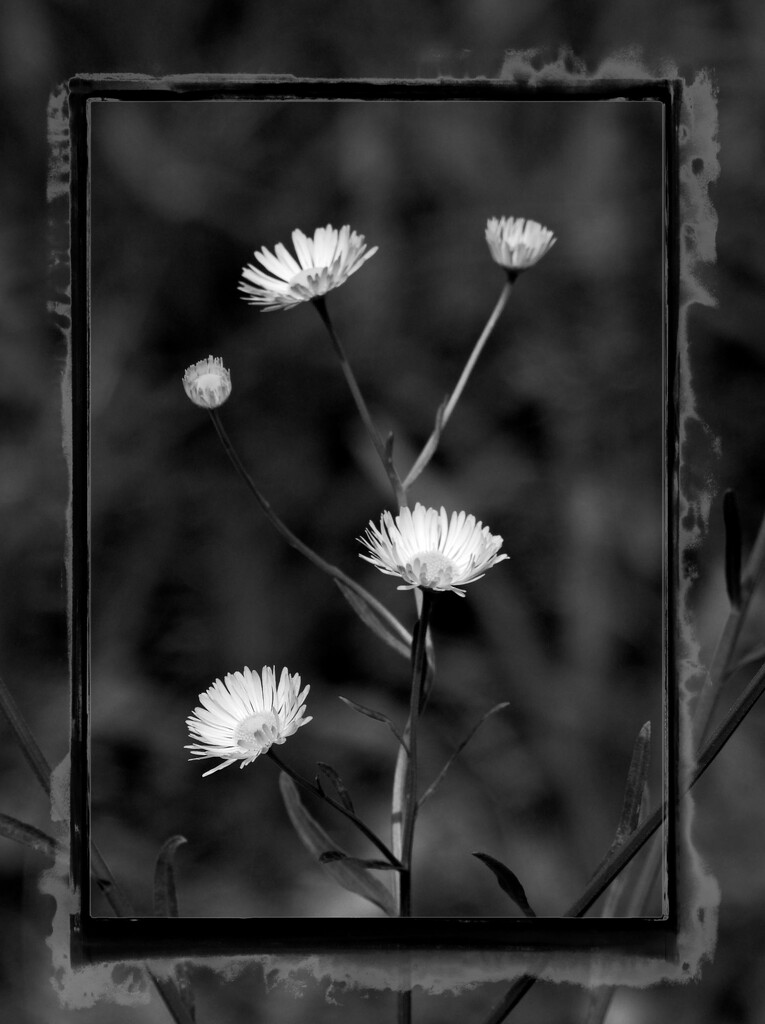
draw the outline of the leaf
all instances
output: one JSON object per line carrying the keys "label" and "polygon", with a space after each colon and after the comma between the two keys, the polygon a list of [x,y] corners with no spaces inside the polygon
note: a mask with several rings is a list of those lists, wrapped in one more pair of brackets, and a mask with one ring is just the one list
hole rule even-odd
{"label": "leaf", "polygon": [[4,814],[0,814],[0,835],[27,846],[52,858],[62,849],[61,844],[56,840],[35,827]]}
{"label": "leaf", "polygon": [[628,774],[623,803],[622,812],[614,841],[621,845],[638,826],[642,801],[650,763],[651,731],[651,724],[648,720],[642,727],[635,742]]}
{"label": "leaf", "polygon": [[362,595],[338,579],[334,578],[335,583],[345,598],[361,620],[371,631],[405,658],[410,658],[410,640],[409,635],[404,628],[391,614],[389,619],[367,597]]}
{"label": "leaf", "polygon": [[509,706],[509,702],[500,702],[485,713],[454,752],[448,760],[437,777],[420,798],[418,802],[418,809],[435,791],[438,786],[441,782],[454,761],[471,740],[481,726],[487,719],[498,711],[503,709]]}
{"label": "leaf", "polygon": [[[320,861],[323,853],[330,852],[344,853],[304,807],[296,786],[286,773],[281,772],[279,784],[286,809],[292,823],[302,842],[313,856]],[[323,865],[342,887],[365,898],[380,908],[389,916],[396,916],[396,906],[390,891],[364,868],[353,863],[353,858],[346,858],[339,861],[331,861]]]}
{"label": "leaf", "polygon": [[490,855],[474,851],[473,855],[484,863],[494,874],[501,888],[513,901],[527,917],[536,917],[535,913],[528,902],[524,889],[516,875],[505,865]]}
{"label": "leaf", "polygon": [[732,607],[738,610],[741,606],[741,554],[742,540],[740,519],[734,490],[726,490],[723,499],[723,515],[725,531],[725,576],[727,593]]}
{"label": "leaf", "polygon": [[330,850],[321,854],[319,858],[320,863],[325,864],[339,861],[343,861],[348,864],[353,864],[367,868],[377,870],[387,870],[401,872],[405,870],[401,865],[392,864],[388,861],[379,859],[375,860],[371,859],[364,859],[352,857],[339,850]]}
{"label": "leaf", "polygon": [[154,915],[160,917],[178,917],[178,909],[175,879],[174,857],[178,848],[187,842],[186,838],[180,834],[168,839],[163,845],[156,860],[154,876]]}
{"label": "leaf", "polygon": [[[329,765],[323,762],[317,762],[319,769],[329,778],[333,785],[343,806],[351,813],[355,815],[354,807],[349,793],[336,770]],[[316,779],[318,787],[323,794],[324,791],[317,775]]]}
{"label": "leaf", "polygon": [[639,823],[641,806],[646,785],[650,758],[651,722],[647,721],[642,727],[634,744],[625,790],[621,814],[615,836],[608,851],[593,874],[594,878],[601,869],[625,843],[637,828]]}
{"label": "leaf", "polygon": [[400,732],[390,718],[383,713],[372,710],[349,699],[341,696],[339,699],[359,713],[387,725],[403,748],[408,752],[408,747]]}

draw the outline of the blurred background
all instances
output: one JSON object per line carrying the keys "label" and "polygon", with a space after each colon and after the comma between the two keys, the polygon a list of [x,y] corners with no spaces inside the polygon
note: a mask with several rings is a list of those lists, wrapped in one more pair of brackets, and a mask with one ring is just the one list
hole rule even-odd
{"label": "blurred background", "polygon": [[[578,893],[613,838],[633,737],[645,720],[661,723],[660,130],[658,108],[649,104],[225,104],[123,104],[93,110],[92,488],[93,588],[93,835],[141,914],[150,914],[153,861],[164,838],[180,832],[190,840],[178,855],[180,913],[197,916],[339,916],[373,912],[315,868],[289,827],[270,762],[201,779],[201,766],[186,762],[184,721],[211,680],[245,665],[286,664],[311,684],[311,723],[280,751],[308,775],[317,759],[338,768],[368,820],[384,831],[394,744],[384,727],[356,716],[337,699],[346,695],[404,720],[407,665],[364,630],[331,584],[277,539],[223,458],[207,415],[186,400],[179,380],[186,366],[213,352],[233,371],[234,391],[222,418],[262,489],[296,533],[378,595],[411,628],[413,599],[358,558],[356,538],[390,501],[318,319],[309,307],[264,316],[240,300],[235,283],[254,249],[327,222],[350,224],[381,250],[328,301],[378,425],[395,432],[398,465],[409,467],[503,284],[482,239],[487,216],[531,216],[555,230],[559,244],[520,282],[414,499],[473,512],[504,538],[511,560],[436,608],[437,686],[423,730],[423,776],[432,777],[482,711],[503,699],[512,707],[486,723],[421,816],[414,907],[419,915],[505,914],[494,879],[469,854],[480,848],[513,866],[539,914],[559,915]],[[758,217],[764,196],[752,171],[761,152],[762,15],[756,5],[643,5],[638,20],[618,3],[601,12],[582,4],[368,5],[260,4],[69,5],[17,2],[3,12],[4,244],[3,505],[3,674],[53,764],[67,752],[68,687],[63,566],[66,490],[58,383],[65,351],[46,315],[45,103],[51,86],[75,72],[261,72],[348,77],[498,74],[505,48],[542,47],[542,61],[565,42],[590,66],[627,44],[642,44],[650,67],[669,57],[688,78],[709,65],[719,81],[723,176],[711,195],[720,218],[718,266],[708,277],[720,307],[692,314],[692,354],[699,411],[707,426],[692,468],[716,490],[736,486],[750,542],[765,500],[756,467],[762,433]],[[698,844],[724,890],[719,947],[699,986],[618,994],[611,1020],[758,1021],[762,1017],[762,814],[751,796],[763,776],[762,715],[755,712],[699,788]],[[44,944],[53,903],[36,892],[41,857],[5,841],[0,850],[4,917],[0,997],[20,1020],[167,1020],[162,1004],[70,1011],[57,1006]],[[309,984],[300,1000],[254,973],[227,986],[203,971],[198,980],[200,1021],[392,1019],[391,993],[362,996]],[[703,641],[710,648],[725,616],[718,501],[713,501],[708,538],[693,557],[700,579],[693,597]],[[15,746],[2,745],[3,811],[48,829],[48,810]],[[482,1019],[502,989],[489,986],[468,995],[419,999],[419,1020]],[[511,1019],[581,1020],[581,993],[540,984]],[[651,773],[656,796],[662,767],[657,750]]]}

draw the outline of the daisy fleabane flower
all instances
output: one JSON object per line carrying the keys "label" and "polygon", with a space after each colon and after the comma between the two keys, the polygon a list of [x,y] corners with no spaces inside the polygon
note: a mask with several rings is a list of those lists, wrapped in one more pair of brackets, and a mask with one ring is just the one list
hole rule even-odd
{"label": "daisy fleabane flower", "polygon": [[183,384],[186,394],[193,403],[201,407],[210,409],[218,407],[224,403],[230,395],[232,387],[230,373],[224,366],[221,359],[210,356],[185,369]]}
{"label": "daisy fleabane flower", "polygon": [[450,518],[443,507],[438,511],[416,503],[414,510],[404,506],[395,519],[390,511],[383,512],[379,528],[371,522],[364,536],[359,539],[371,552],[360,556],[388,575],[398,576],[405,582],[397,589],[404,590],[421,587],[438,591],[452,591],[460,596],[465,594],[461,587],[482,577],[488,569],[509,556],[498,553],[503,541],[502,537],[493,534],[470,514],[453,512]]}
{"label": "daisy fleabane flower", "polygon": [[243,293],[242,298],[251,304],[263,306],[263,311],[292,308],[300,303],[313,300],[340,286],[372,256],[378,251],[376,246],[368,250],[363,235],[352,232],[348,224],[338,230],[329,225],[316,229],[311,239],[298,229],[291,232],[296,258],[280,242],[276,245],[273,253],[264,247],[253,255],[267,272],[251,264],[244,266],[238,288]]}
{"label": "daisy fleabane flower", "polygon": [[203,773],[203,777],[239,761],[241,769],[270,749],[273,744],[281,744],[301,726],[311,721],[312,717],[304,717],[305,709],[304,703],[310,687],[306,686],[300,691],[300,674],[290,674],[287,668],[283,668],[277,686],[275,668],[264,667],[260,675],[246,667],[242,671],[226,674],[224,681],[217,679],[199,698],[201,704],[186,721],[193,744],[185,746],[194,756],[189,760],[219,757],[223,759],[222,763]]}
{"label": "daisy fleabane flower", "polygon": [[522,218],[503,217],[488,219],[485,235],[493,260],[512,274],[517,274],[537,263],[555,243],[556,239],[552,231],[533,220],[526,220]]}

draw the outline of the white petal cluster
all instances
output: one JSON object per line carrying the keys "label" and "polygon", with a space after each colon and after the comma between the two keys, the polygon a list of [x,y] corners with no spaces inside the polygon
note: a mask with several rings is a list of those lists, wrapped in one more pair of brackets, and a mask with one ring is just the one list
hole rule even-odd
{"label": "white petal cluster", "polygon": [[398,589],[406,590],[421,587],[438,591],[451,591],[464,597],[461,587],[482,577],[488,569],[509,556],[498,553],[503,542],[502,537],[494,535],[470,514],[453,512],[450,518],[445,509],[436,510],[417,503],[414,508],[404,507],[395,519],[390,511],[383,512],[379,528],[371,522],[360,542],[371,552],[360,556],[388,575],[399,576],[404,582]]}
{"label": "white petal cluster", "polygon": [[224,366],[221,359],[210,356],[185,369],[183,384],[186,394],[193,403],[201,407],[211,409],[222,405],[230,395],[232,387],[230,373]]}
{"label": "white petal cluster", "polygon": [[224,681],[217,679],[199,698],[201,704],[186,721],[193,744],[185,746],[194,755],[190,760],[217,757],[223,762],[202,775],[208,775],[239,761],[242,768],[270,749],[273,744],[281,744],[301,726],[311,721],[311,717],[304,717],[305,709],[304,703],[310,687],[300,690],[300,674],[290,674],[287,668],[283,668],[277,685],[275,668],[264,666],[260,674],[245,667],[243,671],[226,674]]}
{"label": "white petal cluster", "polygon": [[329,225],[316,229],[312,239],[296,228],[291,234],[295,257],[280,242],[276,245],[273,253],[264,247],[253,254],[264,270],[250,263],[242,269],[242,280],[238,286],[244,300],[254,305],[262,306],[264,311],[290,308],[323,295],[341,285],[377,251],[377,247],[368,250],[363,236],[351,231],[347,224],[338,230]]}
{"label": "white petal cluster", "polygon": [[552,231],[534,221],[521,218],[503,217],[488,219],[485,235],[493,260],[501,266],[512,272],[518,273],[536,264],[554,244],[556,240]]}

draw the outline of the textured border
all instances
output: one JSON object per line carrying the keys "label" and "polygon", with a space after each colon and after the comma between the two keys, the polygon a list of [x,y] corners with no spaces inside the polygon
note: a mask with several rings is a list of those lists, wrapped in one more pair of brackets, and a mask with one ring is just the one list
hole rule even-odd
{"label": "textured border", "polygon": [[[423,934],[414,959],[392,947],[346,953],[302,949],[277,955],[205,957],[205,967],[221,969],[229,976],[255,965],[282,978],[323,977],[362,988],[389,988],[414,983],[434,993],[492,981],[507,981],[531,971],[546,979],[590,984],[645,984],[696,977],[702,961],[713,953],[719,892],[691,844],[692,803],[685,798],[679,823],[682,857],[678,894],[680,915],[677,951],[671,941],[649,953],[595,953],[569,948],[539,957],[537,943],[525,952],[499,950],[490,942],[479,951],[467,937],[462,943],[473,948],[435,949]],[[679,126],[678,198],[681,229],[677,239],[680,285],[676,327],[677,345],[676,422],[667,424],[667,439],[684,455],[689,447],[689,430],[696,419],[688,352],[688,311],[693,304],[711,305],[714,301],[696,278],[700,265],[714,261],[715,216],[708,198],[708,184],[718,176],[715,89],[704,71],[683,87]],[[86,251],[86,241],[75,236],[84,218],[70,187],[72,170],[88,156],[76,139],[69,138],[69,90],[64,86],[51,97],[49,124],[51,151],[49,197],[54,222],[51,312],[67,344],[69,357],[63,379],[64,445],[75,495],[87,472],[87,437],[70,416],[88,396],[77,389],[87,377],[84,354],[72,345],[72,316],[82,298],[77,274],[72,274],[62,220],[72,225],[74,251]],[[541,98],[580,98],[584,90],[603,100],[623,96],[625,84],[653,96],[658,82],[679,81],[675,68],[665,67],[653,76],[630,54],[611,57],[593,74],[563,58],[540,69],[533,66],[533,53],[509,53],[498,78],[417,83],[425,88],[490,90],[515,84]],[[69,865],[62,861],[43,878],[42,889],[56,897],[57,909],[51,938],[57,986],[66,1004],[85,1006],[104,996],[128,1004],[148,999],[145,977],[107,963],[72,966],[69,938],[70,914],[77,927],[81,893],[70,885]],[[303,80],[269,76],[186,76],[159,78],[132,75],[82,76],[69,83],[74,90],[85,88],[149,91],[157,98],[223,98],[245,86],[274,95],[280,87],[289,96]],[[673,621],[678,622],[676,662],[680,672],[679,728],[683,771],[689,766],[687,705],[700,675],[698,648],[687,612],[687,592],[692,580],[680,575],[681,558],[676,559],[678,604]],[[668,540],[677,555],[700,541],[705,527],[710,499],[683,482],[675,496],[679,511],[678,534]],[[79,675],[77,629],[84,609],[78,603],[76,574],[88,573],[82,561],[70,556],[88,522],[74,501],[69,510],[70,649],[74,679]],[[408,82],[370,81],[352,84],[370,97],[406,91]],[[56,771],[54,818],[60,820],[70,781],[68,760]],[[143,948],[141,958],[168,955],[163,943]],[[326,96],[327,82],[307,84]],[[71,878],[80,878],[75,852]],[[171,971],[172,963],[166,962],[154,972]],[[341,92],[351,84],[336,82]]]}

